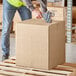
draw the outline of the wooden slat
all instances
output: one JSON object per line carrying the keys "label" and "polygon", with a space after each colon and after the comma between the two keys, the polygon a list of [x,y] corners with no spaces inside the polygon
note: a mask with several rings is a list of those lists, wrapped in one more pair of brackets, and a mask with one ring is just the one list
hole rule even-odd
{"label": "wooden slat", "polygon": [[17,63],[13,60],[12,60],[8,59],[10,60],[5,60],[4,63],[7,63],[13,64]]}
{"label": "wooden slat", "polygon": [[24,67],[18,66],[16,66],[15,60],[16,62],[16,58],[13,58],[13,57],[9,59],[4,61],[5,62],[0,62],[0,76],[76,76],[75,71],[76,73],[76,67],[75,69],[76,65],[70,64],[67,63],[62,65],[58,65],[58,66],[50,70],[43,70],[31,68]]}
{"label": "wooden slat", "polygon": [[76,68],[76,64],[70,63],[66,63],[62,65],[66,66],[70,66]]}
{"label": "wooden slat", "polygon": [[[1,73],[3,71],[11,72],[12,73],[13,73],[17,74],[15,73],[19,74],[17,73],[21,74],[25,74],[25,73],[29,74],[42,75],[46,75],[44,76],[48,75],[61,76],[66,76],[66,74],[63,74],[51,72],[47,73],[49,72],[36,71],[23,69],[16,68],[10,67],[0,66]],[[4,73],[5,72],[3,72],[3,73]],[[11,73],[9,73],[9,74],[10,74]]]}
{"label": "wooden slat", "polygon": [[57,69],[62,70],[73,72],[71,74],[71,75],[68,76],[76,76],[76,68],[75,68],[68,66],[67,66],[60,65],[54,68],[55,69],[59,70]]}

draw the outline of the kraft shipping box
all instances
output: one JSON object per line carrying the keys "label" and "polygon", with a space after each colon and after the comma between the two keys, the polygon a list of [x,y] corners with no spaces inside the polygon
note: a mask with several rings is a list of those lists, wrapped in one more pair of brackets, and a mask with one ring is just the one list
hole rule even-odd
{"label": "kraft shipping box", "polygon": [[47,8],[49,11],[54,13],[55,14],[53,18],[52,16],[52,20],[55,20],[60,21],[65,20],[65,15],[66,11],[65,13],[65,7],[47,7]]}
{"label": "kraft shipping box", "polygon": [[16,65],[28,67],[40,69],[50,69],[58,65],[59,64],[63,64],[65,61],[65,28],[64,21],[57,21],[59,22],[54,21],[51,23],[47,23],[43,20],[29,19],[31,20],[27,20],[22,22],[17,23],[16,30]]}
{"label": "kraft shipping box", "polygon": [[[52,20],[55,20],[60,21],[65,20],[65,17],[66,11],[65,7],[47,7],[47,8],[49,11],[54,13],[55,14],[53,18],[52,16]],[[37,14],[33,13],[32,14],[32,18],[36,19],[34,18],[36,18],[35,15]],[[39,8],[40,10],[42,9],[40,8]]]}

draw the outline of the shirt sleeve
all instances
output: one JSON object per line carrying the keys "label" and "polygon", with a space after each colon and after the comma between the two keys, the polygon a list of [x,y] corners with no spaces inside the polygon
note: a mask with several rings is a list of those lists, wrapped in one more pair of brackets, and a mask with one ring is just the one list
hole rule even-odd
{"label": "shirt sleeve", "polygon": [[47,10],[47,0],[36,0],[40,2],[41,11],[44,12],[48,11]]}
{"label": "shirt sleeve", "polygon": [[[41,10],[42,12],[46,12],[47,10],[47,0],[37,0],[40,4]],[[23,0],[21,1],[25,2],[29,9],[30,8],[32,10],[36,9],[35,8],[33,5],[31,0]]]}
{"label": "shirt sleeve", "polygon": [[27,6],[31,11],[35,9],[35,7],[33,5],[31,0],[22,0]]}

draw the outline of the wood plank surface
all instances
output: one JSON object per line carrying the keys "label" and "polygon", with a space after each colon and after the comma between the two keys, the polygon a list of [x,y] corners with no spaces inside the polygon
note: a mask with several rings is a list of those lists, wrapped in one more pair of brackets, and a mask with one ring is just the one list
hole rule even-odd
{"label": "wood plank surface", "polygon": [[76,76],[76,64],[66,63],[62,65],[58,65],[58,66],[50,70],[42,70],[33,68],[29,68],[21,66],[17,66],[15,62],[16,62],[16,58],[10,58],[10,59],[3,61],[5,62],[0,62],[0,76]]}

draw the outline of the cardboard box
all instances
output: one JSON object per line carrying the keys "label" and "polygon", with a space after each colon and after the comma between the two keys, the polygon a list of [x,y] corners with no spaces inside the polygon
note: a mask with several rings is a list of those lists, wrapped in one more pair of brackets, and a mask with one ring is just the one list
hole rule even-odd
{"label": "cardboard box", "polygon": [[52,20],[62,21],[65,20],[65,12],[66,12],[64,7],[47,7],[49,11],[53,12],[55,15],[56,16],[52,17]]}
{"label": "cardboard box", "polygon": [[74,19],[72,20],[73,24],[76,24],[76,19]]}
{"label": "cardboard box", "polygon": [[53,3],[52,2],[48,2],[47,5],[49,7],[53,7]]}
{"label": "cardboard box", "polygon": [[33,67],[31,68],[46,69],[50,69],[58,65],[59,64],[63,64],[65,61],[65,28],[64,21],[54,21],[51,23],[47,23],[43,20],[39,20],[31,19],[32,20],[28,20],[21,22],[19,22],[16,27],[16,65],[22,66]]}
{"label": "cardboard box", "polygon": [[76,19],[76,6],[72,8],[72,14],[74,21]]}
{"label": "cardboard box", "polygon": [[2,11],[3,7],[0,3],[0,22],[2,22],[3,10]]}
{"label": "cardboard box", "polygon": [[20,22],[21,20],[20,16],[17,10],[14,17],[14,20],[12,21],[16,22]]}
{"label": "cardboard box", "polygon": [[2,0],[0,0],[0,5],[2,2]]}
{"label": "cardboard box", "polygon": [[3,14],[3,9],[2,11],[3,7],[1,3],[0,6],[0,29],[2,29],[2,19],[3,17],[2,18]]}
{"label": "cardboard box", "polygon": [[62,1],[57,2],[53,3],[53,6],[56,7],[62,7]]}
{"label": "cardboard box", "polygon": [[[73,6],[72,11],[72,17],[73,23],[76,23],[76,14],[75,16],[76,12],[76,6]],[[65,17],[64,15],[65,19],[66,24],[67,22],[67,7],[65,7],[64,13]]]}
{"label": "cardboard box", "polygon": [[[67,15],[66,16],[66,12],[67,12],[65,7],[47,7],[47,8],[49,11],[54,13],[55,15],[56,16],[52,17],[52,20],[59,21],[64,21],[65,20]],[[33,19],[37,19],[35,17],[35,13],[33,13],[32,16]],[[39,8],[40,10],[42,9],[40,8]]]}
{"label": "cardboard box", "polygon": [[21,21],[20,15],[19,15],[18,11],[16,11],[13,21],[13,31],[15,31],[16,25],[16,23]]}

